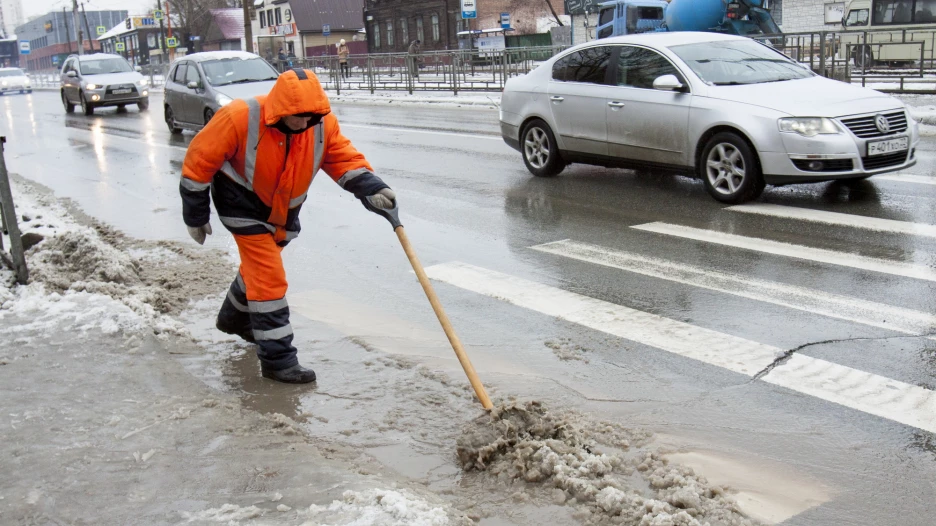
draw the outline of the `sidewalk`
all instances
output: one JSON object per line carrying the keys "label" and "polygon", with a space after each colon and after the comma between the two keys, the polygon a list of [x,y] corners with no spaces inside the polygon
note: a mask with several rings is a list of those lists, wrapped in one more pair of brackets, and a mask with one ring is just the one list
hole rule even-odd
{"label": "sidewalk", "polygon": [[[53,198],[18,182],[13,189],[24,231],[40,233],[47,239],[27,255],[33,278],[27,287],[11,287],[12,272],[0,268],[0,426],[4,438],[0,466],[5,481],[0,490],[0,523],[175,524],[468,524],[472,523],[432,494],[401,480],[378,475],[385,469],[373,459],[344,444],[308,440],[294,420],[277,413],[267,415],[243,408],[236,395],[210,388],[187,371],[176,355],[204,353],[175,316],[189,301],[171,290],[184,290],[186,295],[218,294],[223,287],[203,260],[205,256],[172,243],[136,244],[128,251],[118,248],[128,240],[102,226],[79,225]],[[197,290],[183,288],[179,270],[203,285]],[[158,272],[147,272],[139,263],[164,267]]]}

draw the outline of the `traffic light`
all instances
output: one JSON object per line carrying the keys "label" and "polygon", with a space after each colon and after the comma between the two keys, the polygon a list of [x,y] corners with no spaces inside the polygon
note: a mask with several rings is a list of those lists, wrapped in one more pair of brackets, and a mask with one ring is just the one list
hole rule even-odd
{"label": "traffic light", "polygon": [[125,22],[125,26],[128,30],[132,29],[132,20],[129,18],[127,18]]}

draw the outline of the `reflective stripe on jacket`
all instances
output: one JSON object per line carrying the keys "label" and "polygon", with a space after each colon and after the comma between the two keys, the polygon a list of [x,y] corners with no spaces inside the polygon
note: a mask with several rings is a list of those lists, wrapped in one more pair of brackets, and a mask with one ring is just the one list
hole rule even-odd
{"label": "reflective stripe on jacket", "polygon": [[[271,232],[278,242],[287,242],[299,232],[298,212],[307,195],[308,189],[317,171],[321,168],[334,180],[361,199],[388,186],[375,176],[370,165],[341,132],[337,119],[330,111],[329,101],[316,76],[309,70],[290,70],[280,76],[268,95],[249,100],[236,100],[220,109],[205,128],[196,135],[189,147],[184,161],[180,190],[183,200],[183,216],[187,226],[201,226],[208,222],[210,211],[209,187],[222,223],[232,232],[245,235]],[[301,133],[285,134],[275,127],[282,117],[306,113],[325,115],[320,123]]]}

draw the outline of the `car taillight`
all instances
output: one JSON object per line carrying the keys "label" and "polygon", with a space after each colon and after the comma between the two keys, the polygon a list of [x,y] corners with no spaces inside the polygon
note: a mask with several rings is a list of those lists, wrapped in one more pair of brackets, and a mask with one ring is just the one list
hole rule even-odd
{"label": "car taillight", "polygon": [[727,6],[727,12],[726,17],[729,19],[738,19],[741,17],[739,16],[740,4],[738,3],[729,3]]}

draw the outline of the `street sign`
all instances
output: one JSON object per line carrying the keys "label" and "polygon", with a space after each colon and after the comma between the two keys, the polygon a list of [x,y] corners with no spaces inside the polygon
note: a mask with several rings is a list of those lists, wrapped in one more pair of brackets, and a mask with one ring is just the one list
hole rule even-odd
{"label": "street sign", "polygon": [[330,24],[325,24],[322,26],[322,30],[323,36],[329,36],[331,32],[330,29]]}
{"label": "street sign", "polygon": [[21,55],[29,55],[31,52],[30,40],[21,40],[19,43],[19,51]]}
{"label": "street sign", "polygon": [[199,36],[190,36],[190,41],[197,41],[201,40],[201,37]]}
{"label": "street sign", "polygon": [[461,0],[461,15],[462,19],[473,19],[477,18],[477,13],[476,0]]}
{"label": "street sign", "polygon": [[164,19],[164,12],[160,10],[154,10],[153,12],[153,16],[152,18],[156,21],[160,21]]}
{"label": "street sign", "polygon": [[116,42],[115,45],[115,51],[120,52],[126,51],[125,50],[125,43],[121,42]]}
{"label": "street sign", "polygon": [[504,29],[509,29],[510,27],[510,14],[506,12],[502,13],[501,12],[500,18],[501,28]]}
{"label": "street sign", "polygon": [[97,26],[96,29],[96,33],[99,37],[100,36],[105,34],[107,30],[105,26]]}
{"label": "street sign", "polygon": [[169,37],[171,38],[166,38],[165,42],[167,47],[170,48],[174,48],[178,47],[179,43],[177,38],[175,37]]}

